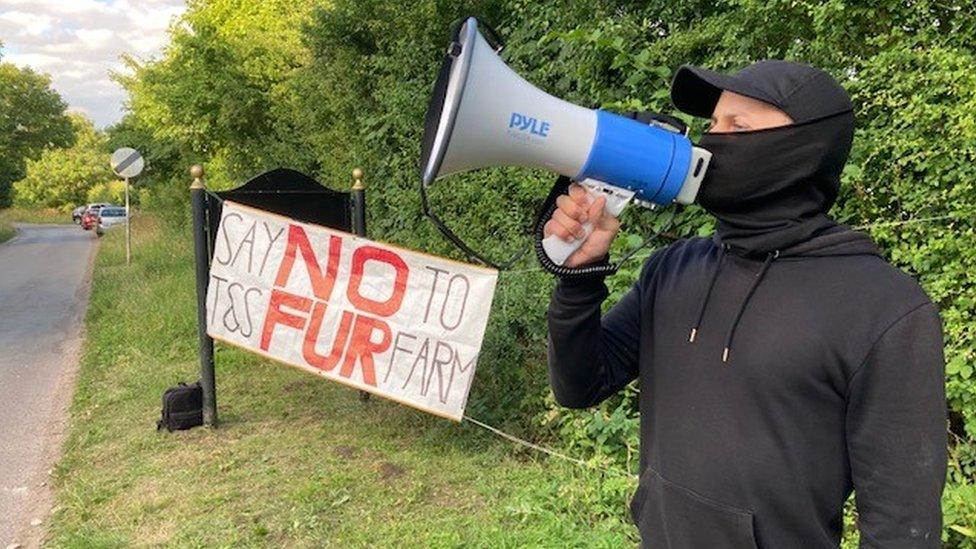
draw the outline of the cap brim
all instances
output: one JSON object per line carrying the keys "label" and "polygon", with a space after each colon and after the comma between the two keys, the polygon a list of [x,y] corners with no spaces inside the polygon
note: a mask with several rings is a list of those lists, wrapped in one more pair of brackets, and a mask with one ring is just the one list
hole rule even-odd
{"label": "cap brim", "polygon": [[775,105],[772,99],[742,80],[733,76],[690,65],[682,65],[675,74],[671,87],[671,99],[676,108],[685,113],[704,118],[710,118],[723,90],[729,91]]}

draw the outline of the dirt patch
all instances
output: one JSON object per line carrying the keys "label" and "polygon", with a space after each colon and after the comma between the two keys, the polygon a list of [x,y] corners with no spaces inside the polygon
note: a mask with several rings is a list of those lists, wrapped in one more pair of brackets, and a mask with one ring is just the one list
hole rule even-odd
{"label": "dirt patch", "polygon": [[340,445],[335,447],[335,452],[341,457],[345,459],[349,459],[353,457],[357,454],[357,449],[351,446]]}
{"label": "dirt patch", "polygon": [[406,473],[405,469],[393,463],[384,461],[377,464],[376,468],[382,480],[389,480],[401,477]]}
{"label": "dirt patch", "polygon": [[308,380],[303,379],[287,383],[283,388],[283,392],[287,393],[291,393],[305,389],[309,385]]}

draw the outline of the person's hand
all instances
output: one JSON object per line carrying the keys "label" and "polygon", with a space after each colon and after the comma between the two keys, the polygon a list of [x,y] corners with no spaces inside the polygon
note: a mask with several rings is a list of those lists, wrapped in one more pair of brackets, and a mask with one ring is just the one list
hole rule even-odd
{"label": "person's hand", "polygon": [[552,218],[544,225],[544,236],[556,235],[567,242],[571,242],[584,235],[583,223],[589,220],[593,223],[593,231],[580,247],[570,255],[564,263],[565,267],[576,267],[599,260],[606,254],[620,226],[619,220],[605,211],[606,197],[600,196],[590,203],[588,192],[581,186],[573,182],[568,189],[569,194],[558,196]]}

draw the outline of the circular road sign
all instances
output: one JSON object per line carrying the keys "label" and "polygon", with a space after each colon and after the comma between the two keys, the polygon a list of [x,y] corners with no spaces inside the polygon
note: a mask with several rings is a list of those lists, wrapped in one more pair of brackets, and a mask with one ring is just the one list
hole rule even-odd
{"label": "circular road sign", "polygon": [[117,150],[112,154],[111,161],[111,166],[114,172],[119,176],[126,179],[134,177],[140,174],[144,167],[145,162],[141,154],[131,148],[125,147]]}

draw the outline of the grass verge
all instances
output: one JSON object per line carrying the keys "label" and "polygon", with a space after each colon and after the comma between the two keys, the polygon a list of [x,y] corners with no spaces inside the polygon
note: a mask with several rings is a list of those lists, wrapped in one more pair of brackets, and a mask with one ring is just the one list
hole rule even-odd
{"label": "grass verge", "polygon": [[16,230],[14,228],[11,224],[4,221],[0,220],[0,243],[5,242],[10,239],[16,234]]}
{"label": "grass verge", "polygon": [[13,208],[0,209],[0,225],[6,224],[8,225],[15,222],[30,223],[59,224],[71,224],[72,220],[70,212],[66,213],[53,208],[39,209]]}
{"label": "grass verge", "polygon": [[133,221],[133,265],[125,267],[122,231],[107,232],[97,257],[85,345],[64,453],[55,473],[56,504],[45,542],[55,547],[202,546],[364,547],[369,546],[448,547],[617,547],[637,544],[636,530],[629,522],[626,503],[635,485],[630,479],[599,473],[518,449],[469,423],[458,425],[375,397],[360,403],[357,392],[229,347],[217,348],[218,399],[221,427],[168,434],[154,431],[163,390],[179,381],[197,378],[194,286],[188,235],[176,235],[147,215]]}

